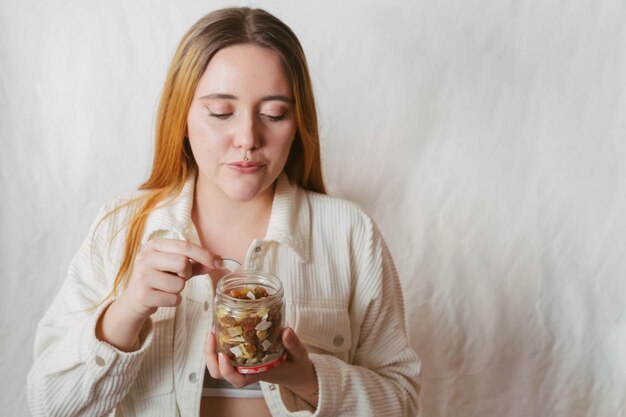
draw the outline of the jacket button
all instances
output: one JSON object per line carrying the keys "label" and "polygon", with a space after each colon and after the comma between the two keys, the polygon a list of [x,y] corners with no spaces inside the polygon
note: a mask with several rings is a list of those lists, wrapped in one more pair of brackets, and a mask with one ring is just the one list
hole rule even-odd
{"label": "jacket button", "polygon": [[208,301],[205,301],[204,304],[204,311],[208,311],[209,307],[209,305]]}
{"label": "jacket button", "polygon": [[338,347],[342,345],[344,341],[344,339],[342,335],[336,335],[333,340],[333,342],[334,346]]}
{"label": "jacket button", "polygon": [[197,374],[194,372],[193,372],[189,374],[189,381],[192,383],[196,383],[198,380]]}
{"label": "jacket button", "polygon": [[272,391],[276,390],[276,386],[274,384],[270,384],[269,387],[270,390]]}
{"label": "jacket button", "polygon": [[105,365],[105,359],[100,356],[96,356],[95,361],[97,365],[101,367]]}
{"label": "jacket button", "polygon": [[261,252],[262,251],[262,247],[263,246],[260,245],[256,246],[254,250],[257,254]]}

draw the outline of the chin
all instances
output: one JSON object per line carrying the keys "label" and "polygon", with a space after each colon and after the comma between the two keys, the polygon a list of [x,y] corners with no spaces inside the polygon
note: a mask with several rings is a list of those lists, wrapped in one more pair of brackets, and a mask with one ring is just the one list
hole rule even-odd
{"label": "chin", "polygon": [[228,188],[227,193],[228,197],[235,201],[241,202],[245,202],[253,200],[261,191],[261,187],[255,184],[236,184]]}

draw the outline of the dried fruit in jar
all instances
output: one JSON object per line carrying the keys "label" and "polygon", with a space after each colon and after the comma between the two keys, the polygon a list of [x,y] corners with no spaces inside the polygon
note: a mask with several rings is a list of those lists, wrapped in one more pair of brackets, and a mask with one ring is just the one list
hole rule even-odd
{"label": "dried fruit in jar", "polygon": [[[262,307],[252,306],[248,309],[244,308],[236,309],[229,309],[222,305],[217,307],[217,317],[219,333],[218,338],[220,350],[238,365],[256,365],[274,360],[280,355],[282,346],[280,342],[280,326],[282,318],[281,305],[279,304],[269,307]],[[228,291],[228,295],[239,300],[251,301],[261,299],[269,296],[266,288],[259,286],[246,286]]]}

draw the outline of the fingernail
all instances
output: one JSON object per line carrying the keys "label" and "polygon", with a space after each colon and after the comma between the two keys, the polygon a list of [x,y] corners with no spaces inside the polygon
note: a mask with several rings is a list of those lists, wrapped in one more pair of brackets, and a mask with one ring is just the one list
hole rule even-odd
{"label": "fingernail", "polygon": [[221,269],[223,267],[223,263],[221,259],[215,259],[213,263],[214,268],[219,269]]}
{"label": "fingernail", "polygon": [[218,360],[223,363],[225,363],[225,357],[223,353],[219,352],[218,355]]}

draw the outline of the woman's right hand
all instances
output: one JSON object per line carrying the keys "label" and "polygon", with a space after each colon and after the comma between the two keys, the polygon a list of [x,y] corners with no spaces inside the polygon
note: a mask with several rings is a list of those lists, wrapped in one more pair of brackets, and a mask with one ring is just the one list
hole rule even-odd
{"label": "woman's right hand", "polygon": [[98,339],[106,342],[124,351],[130,351],[136,348],[139,334],[146,320],[160,307],[172,307],[178,305],[182,298],[180,294],[184,288],[188,279],[197,275],[205,274],[212,270],[221,268],[222,262],[220,258],[201,247],[187,241],[172,239],[155,239],[148,242],[136,256],[131,277],[127,287],[119,297],[105,310],[96,327],[96,335]]}
{"label": "woman's right hand", "polygon": [[194,276],[205,274],[214,269],[221,267],[221,259],[210,253],[205,249],[188,241],[169,239],[155,239],[148,242],[136,256],[132,274],[128,286],[117,300],[125,306],[129,312],[139,318],[147,318],[156,311],[158,307],[172,307],[178,305],[181,301],[181,292],[184,288],[187,280]]}

